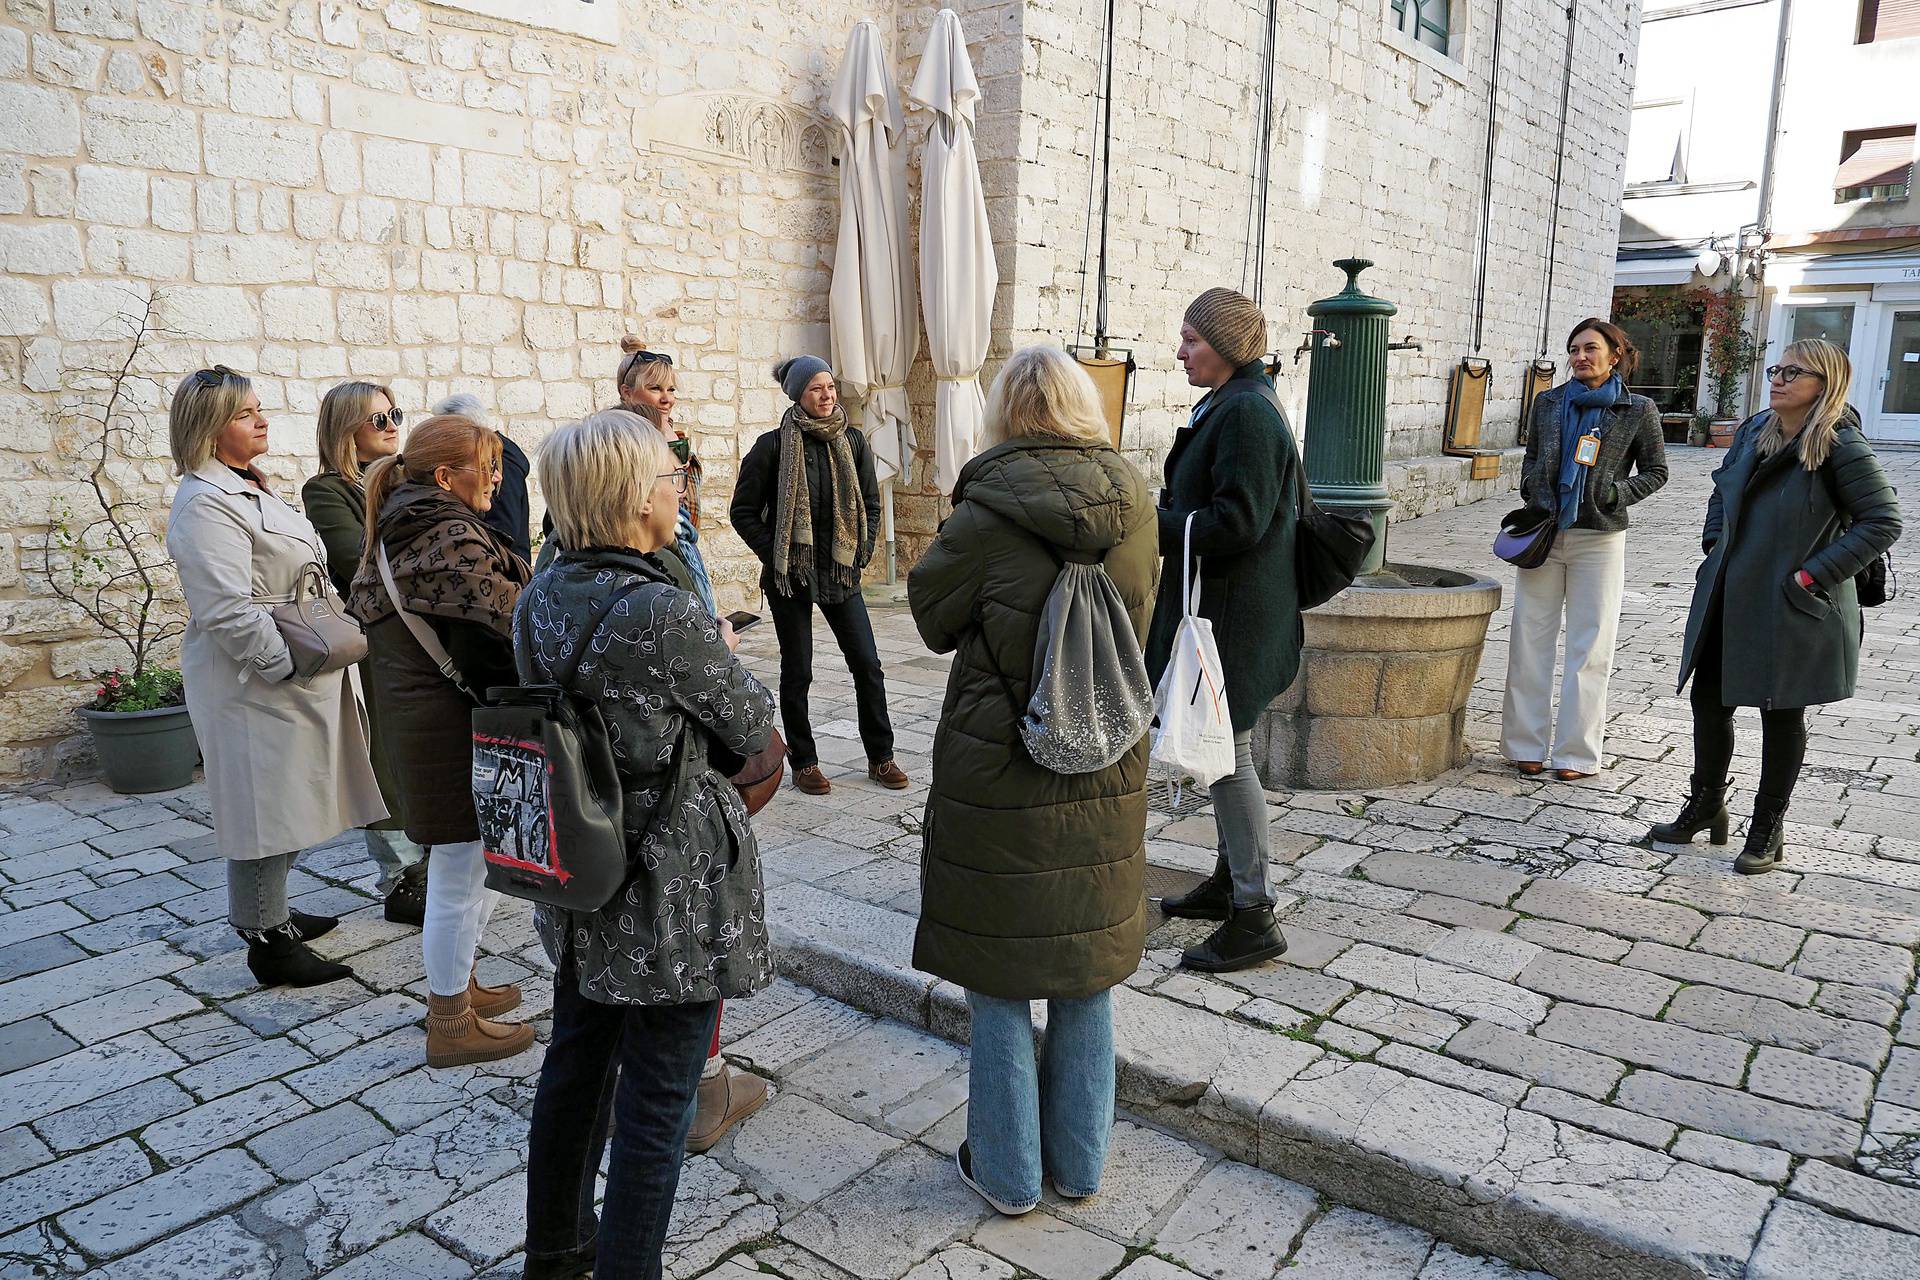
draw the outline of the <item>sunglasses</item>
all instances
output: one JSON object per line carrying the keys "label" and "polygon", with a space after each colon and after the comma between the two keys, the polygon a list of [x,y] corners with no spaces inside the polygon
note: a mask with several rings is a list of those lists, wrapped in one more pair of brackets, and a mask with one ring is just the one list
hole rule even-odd
{"label": "sunglasses", "polygon": [[217,364],[210,369],[204,369],[197,371],[192,375],[197,386],[203,388],[216,388],[228,380],[240,377],[237,372],[224,365]]}
{"label": "sunglasses", "polygon": [[1771,381],[1778,381],[1783,385],[1790,384],[1802,375],[1820,377],[1824,380],[1824,376],[1816,371],[1795,365],[1776,365],[1766,368],[1765,375]]}
{"label": "sunglasses", "polygon": [[634,369],[641,363],[650,362],[663,363],[670,367],[674,364],[670,355],[643,350],[632,352],[622,364],[619,381],[623,387],[627,384]]}
{"label": "sunglasses", "polygon": [[376,430],[383,431],[389,429],[389,424],[394,431],[400,429],[404,420],[404,415],[402,410],[396,407],[388,411],[371,414],[364,422],[373,426]]}
{"label": "sunglasses", "polygon": [[676,460],[684,466],[690,462],[691,455],[690,448],[690,440],[685,437],[675,437],[668,442],[670,450]]}

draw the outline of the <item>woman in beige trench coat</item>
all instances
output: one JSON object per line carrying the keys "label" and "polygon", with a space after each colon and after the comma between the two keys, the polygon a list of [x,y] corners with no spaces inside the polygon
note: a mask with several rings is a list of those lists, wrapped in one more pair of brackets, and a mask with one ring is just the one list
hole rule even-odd
{"label": "woman in beige trench coat", "polygon": [[267,424],[249,380],[222,365],[186,376],[173,395],[169,424],[172,458],[182,478],[171,508],[167,541],[191,616],[180,647],[186,697],[201,749],[219,851],[228,859],[229,919],[248,945],[247,966],[264,985],[315,985],[351,974],[347,966],[322,960],[306,943],[336,926],[336,918],[290,911],[285,888],[297,851],[387,815],[369,760],[367,724],[351,670],[300,680],[269,610],[290,597],[304,568],[326,563],[323,543],[307,519],[273,493],[251,463],[266,450]]}

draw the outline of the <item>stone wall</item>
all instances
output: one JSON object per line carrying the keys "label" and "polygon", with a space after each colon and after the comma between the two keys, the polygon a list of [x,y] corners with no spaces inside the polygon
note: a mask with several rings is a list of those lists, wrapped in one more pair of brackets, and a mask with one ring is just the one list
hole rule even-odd
{"label": "stone wall", "polygon": [[[903,99],[936,4],[782,0],[743,6],[708,0],[446,0],[0,0],[0,644],[0,777],[52,771],[87,675],[111,657],[36,576],[50,507],[84,472],[61,394],[113,354],[119,317],[153,297],[168,332],[146,360],[133,456],[113,477],[160,528],[173,481],[165,461],[162,391],[187,370],[216,360],[254,373],[274,429],[266,470],[290,495],[314,468],[313,417],[326,387],[349,376],[388,382],[411,413],[452,391],[476,391],[522,444],[608,399],[623,331],[675,353],[683,410],[708,474],[706,551],[727,605],[752,596],[757,567],[724,520],[737,457],[784,407],[768,368],[784,352],[826,349],[826,302],[837,219],[837,174],[825,104],[851,23],[871,15],[890,44]],[[1379,260],[1371,287],[1403,305],[1392,332],[1419,338],[1425,351],[1395,356],[1390,422],[1396,459],[1437,451],[1446,369],[1468,346],[1492,0],[1473,0],[1456,60],[1417,57],[1381,41],[1383,0],[1312,0],[1282,6],[1266,293],[1277,346],[1292,347],[1306,303],[1338,286],[1327,260],[1357,251]],[[1126,445],[1150,468],[1195,397],[1172,360],[1179,311],[1204,286],[1240,282],[1262,3],[1213,0],[1197,8],[1122,6],[1114,109],[1113,330],[1142,361]],[[972,0],[957,4],[985,94],[977,139],[1001,278],[994,353],[1075,333],[1101,0]],[[1522,361],[1533,352],[1560,79],[1560,9],[1546,0],[1507,5],[1486,350],[1499,371],[1490,422],[1510,421]],[[1583,19],[1550,347],[1570,319],[1603,305],[1610,276],[1634,21],[1632,7]],[[909,383],[924,447],[897,499],[904,562],[911,562],[944,511],[930,483],[933,378],[923,354]],[[1283,381],[1297,412],[1304,401],[1304,364]],[[928,119],[909,112],[909,155],[917,157]],[[917,235],[918,168],[909,182]]]}

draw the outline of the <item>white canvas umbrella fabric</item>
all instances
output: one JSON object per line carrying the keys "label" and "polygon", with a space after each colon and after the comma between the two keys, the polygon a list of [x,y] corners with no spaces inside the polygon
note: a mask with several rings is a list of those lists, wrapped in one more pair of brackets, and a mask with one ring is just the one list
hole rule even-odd
{"label": "white canvas umbrella fabric", "polygon": [[[876,23],[865,19],[854,26],[828,106],[841,134],[841,216],[830,295],[831,359],[844,396],[866,402],[862,426],[872,446],[878,477],[885,482],[905,471],[914,443],[905,384],[920,343],[908,233],[903,113]],[[887,538],[892,537],[889,502]]]}
{"label": "white canvas umbrella fabric", "polygon": [[936,112],[922,160],[923,188],[920,266],[929,351],[936,375],[935,479],[941,492],[950,494],[966,461],[974,454],[985,412],[978,375],[987,353],[998,276],[974,141],[976,111],[981,95],[958,16],[947,8],[938,13],[909,95],[912,103]]}

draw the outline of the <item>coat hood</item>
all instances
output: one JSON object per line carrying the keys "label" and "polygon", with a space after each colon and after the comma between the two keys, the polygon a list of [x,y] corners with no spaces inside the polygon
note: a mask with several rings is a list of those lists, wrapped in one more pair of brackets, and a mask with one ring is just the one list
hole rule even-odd
{"label": "coat hood", "polygon": [[1107,443],[1021,438],[1005,442],[975,457],[964,468],[954,492],[954,504],[971,500],[1005,518],[1050,545],[1067,550],[1099,555],[1122,542],[1128,534],[1154,519],[1145,484],[1136,469]]}

